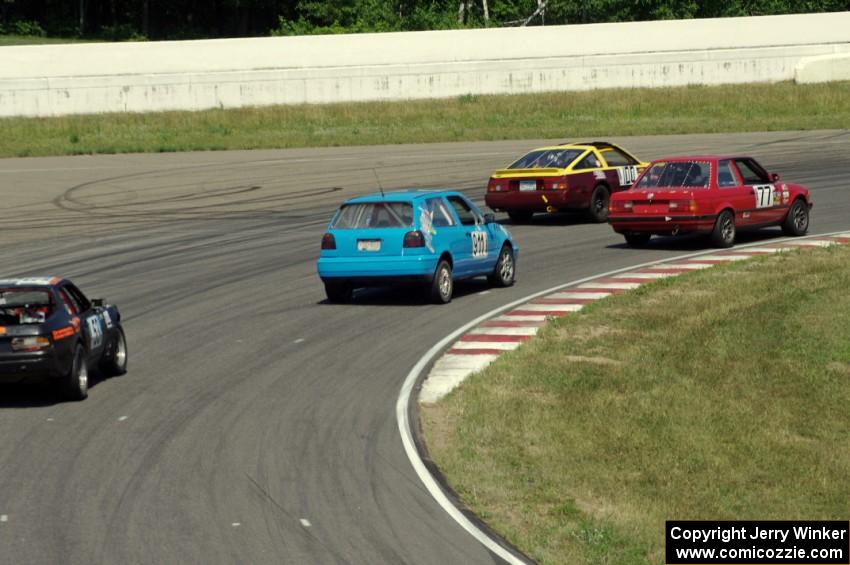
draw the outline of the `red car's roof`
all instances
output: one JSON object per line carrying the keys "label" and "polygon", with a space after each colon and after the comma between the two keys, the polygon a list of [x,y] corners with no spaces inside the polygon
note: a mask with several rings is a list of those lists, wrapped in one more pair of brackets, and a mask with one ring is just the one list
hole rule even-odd
{"label": "red car's roof", "polygon": [[728,160],[740,158],[749,158],[739,155],[734,156],[724,155],[693,155],[689,156],[675,156],[652,160],[652,162],[663,162],[692,161],[707,161]]}

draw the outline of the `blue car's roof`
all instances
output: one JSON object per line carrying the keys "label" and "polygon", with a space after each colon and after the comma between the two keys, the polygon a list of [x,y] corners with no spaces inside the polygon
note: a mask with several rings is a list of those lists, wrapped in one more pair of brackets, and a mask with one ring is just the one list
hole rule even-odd
{"label": "blue car's roof", "polygon": [[398,202],[412,202],[418,198],[438,196],[459,195],[458,191],[442,189],[410,189],[406,190],[402,190],[385,192],[384,194],[378,193],[355,197],[346,201],[345,204],[358,203],[363,203],[387,201]]}

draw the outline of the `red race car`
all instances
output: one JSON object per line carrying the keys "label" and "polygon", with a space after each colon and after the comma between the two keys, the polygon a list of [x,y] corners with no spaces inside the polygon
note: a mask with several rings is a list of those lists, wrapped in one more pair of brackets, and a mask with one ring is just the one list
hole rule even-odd
{"label": "red race car", "polygon": [[504,169],[495,171],[490,177],[485,198],[486,205],[495,211],[506,211],[513,222],[520,223],[529,221],[535,212],[553,212],[561,210],[585,210],[593,222],[603,222],[607,219],[609,198],[612,193],[627,189],[647,165],[623,148],[608,142],[583,142],[544,147],[533,150]]}
{"label": "red race car", "polygon": [[745,156],[692,156],[654,160],[629,190],[612,194],[608,220],[615,231],[623,235],[630,246],[645,246],[653,234],[672,235],[683,233],[701,233],[710,235],[713,245],[726,248],[734,244],[737,229],[748,229],[779,225],[787,235],[799,236],[808,232],[811,203],[808,188],[799,184],[779,183],[779,174],[767,172],[755,159]]}

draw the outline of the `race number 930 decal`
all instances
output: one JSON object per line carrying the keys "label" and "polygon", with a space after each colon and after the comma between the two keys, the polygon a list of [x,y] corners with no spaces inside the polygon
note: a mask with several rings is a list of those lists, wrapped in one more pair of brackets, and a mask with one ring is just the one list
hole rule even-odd
{"label": "race number 930 decal", "polygon": [[629,186],[634,183],[637,178],[638,174],[636,166],[626,166],[617,168],[618,179],[621,186]]}
{"label": "race number 930 decal", "polygon": [[488,244],[487,237],[487,233],[483,231],[471,231],[472,243],[472,253],[473,257],[478,258],[486,257]]}
{"label": "race number 930 decal", "polygon": [[754,185],[753,189],[755,196],[756,204],[756,208],[765,208],[774,206],[774,187],[771,183],[766,185]]}

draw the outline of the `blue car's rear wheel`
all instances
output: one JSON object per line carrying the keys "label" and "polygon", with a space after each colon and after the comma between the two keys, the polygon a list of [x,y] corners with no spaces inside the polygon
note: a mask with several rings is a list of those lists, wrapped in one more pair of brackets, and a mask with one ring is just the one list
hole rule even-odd
{"label": "blue car's rear wheel", "polygon": [[339,282],[325,282],[324,284],[327,298],[330,303],[346,303],[350,301],[353,294],[353,289],[347,283]]}
{"label": "blue car's rear wheel", "polygon": [[443,259],[437,265],[429,290],[429,297],[432,303],[441,304],[449,303],[452,299],[453,289],[452,269],[449,263]]}

